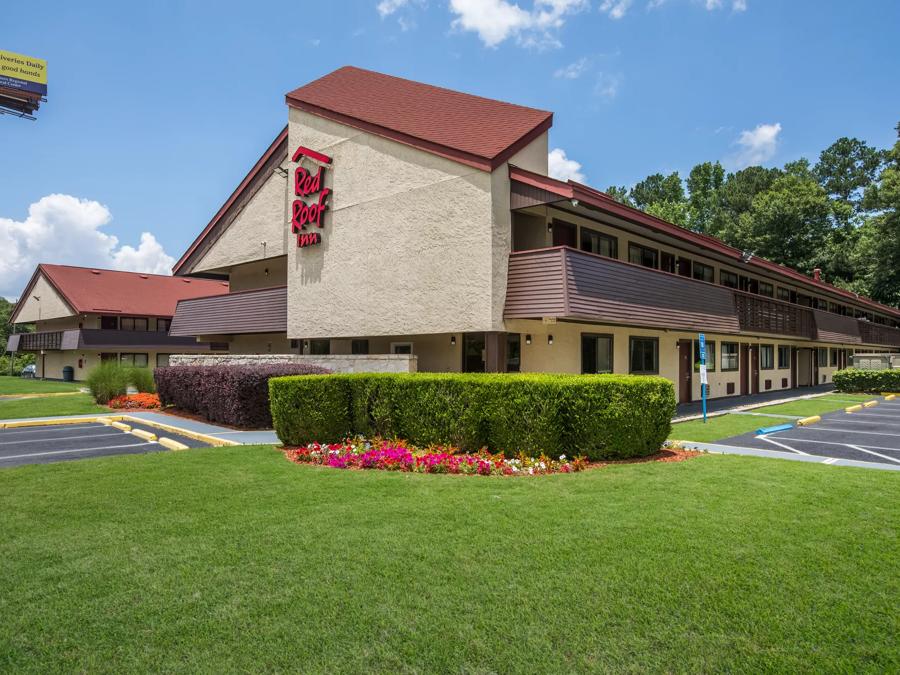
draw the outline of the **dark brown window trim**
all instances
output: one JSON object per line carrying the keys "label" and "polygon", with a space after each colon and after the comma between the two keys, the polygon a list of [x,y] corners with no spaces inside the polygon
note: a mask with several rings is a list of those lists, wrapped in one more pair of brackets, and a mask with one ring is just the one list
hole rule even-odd
{"label": "dark brown window trim", "polygon": [[579,346],[581,361],[581,370],[582,374],[586,374],[584,371],[584,357],[583,342],[584,338],[608,338],[610,346],[610,370],[603,373],[615,373],[615,342],[614,335],[610,333],[604,333],[582,332],[580,335],[580,341]]}
{"label": "dark brown window trim", "polygon": [[[629,336],[628,364],[629,370],[629,374],[642,375],[659,375],[659,338],[650,336]],[[646,341],[655,343],[655,370],[632,370],[632,357],[633,345],[636,340]]]}
{"label": "dark brown window trim", "polygon": [[[738,342],[728,342],[722,341],[720,344],[720,368],[721,372],[736,372],[740,370],[740,350]],[[736,359],[737,366],[733,368],[726,368],[724,365],[724,359],[726,351],[726,347],[731,347],[734,346],[734,354],[737,358]]]}
{"label": "dark brown window trim", "polygon": [[[775,349],[773,344],[760,344],[760,370],[775,370]],[[763,365],[763,360],[762,356],[764,348],[770,350],[771,359],[770,364],[772,365],[766,366]]]}

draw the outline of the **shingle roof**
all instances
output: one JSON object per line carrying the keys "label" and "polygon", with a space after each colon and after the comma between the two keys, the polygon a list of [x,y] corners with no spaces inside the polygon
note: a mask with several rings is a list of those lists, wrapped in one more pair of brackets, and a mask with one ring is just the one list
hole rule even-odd
{"label": "shingle roof", "polygon": [[229,293],[229,287],[227,282],[90,268],[48,264],[39,264],[29,288],[41,272],[76,313],[108,313],[168,317],[174,315],[177,302],[182,299]]}
{"label": "shingle roof", "polygon": [[286,94],[288,105],[443,155],[486,169],[495,168],[552,124],[552,113],[433,86],[350,66],[345,66]]}

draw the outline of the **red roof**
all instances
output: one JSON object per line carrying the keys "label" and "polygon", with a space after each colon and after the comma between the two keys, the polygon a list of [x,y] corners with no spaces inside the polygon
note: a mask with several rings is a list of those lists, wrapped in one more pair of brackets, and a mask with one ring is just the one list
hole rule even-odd
{"label": "red roof", "polygon": [[655,217],[640,210],[620,203],[607,194],[577,182],[559,180],[510,165],[510,179],[554,194],[563,199],[576,200],[611,214],[709,250],[717,252],[742,263],[769,271],[830,294],[858,302],[896,317],[900,316],[900,309],[886,305],[849,291],[838,288],[826,282],[812,278],[794,269],[754,255],[748,262],[743,263],[743,252],[710,235],[697,233]]}
{"label": "red roof", "polygon": [[170,317],[174,315],[177,301],[185,299],[229,293],[228,282],[119,271],[40,263],[22,297],[26,299],[39,274],[43,275],[76,313],[109,313],[142,316]]}
{"label": "red roof", "polygon": [[290,106],[417,147],[486,170],[493,170],[552,125],[552,113],[437,87],[350,66],[346,66],[288,93],[285,99]]}

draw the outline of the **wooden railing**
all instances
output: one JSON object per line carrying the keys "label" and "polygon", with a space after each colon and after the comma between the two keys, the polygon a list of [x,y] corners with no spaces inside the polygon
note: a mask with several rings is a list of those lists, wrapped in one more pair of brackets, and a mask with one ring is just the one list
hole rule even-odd
{"label": "wooden railing", "polygon": [[24,351],[59,350],[62,344],[63,331],[43,331],[45,332],[24,333],[20,335],[19,350]]}
{"label": "wooden railing", "polygon": [[735,306],[741,331],[745,332],[795,336],[810,339],[815,338],[815,323],[811,309],[737,291],[734,294]]}
{"label": "wooden railing", "polygon": [[900,346],[900,329],[873,323],[866,321],[859,321],[859,330],[864,344],[872,344],[894,346]]}

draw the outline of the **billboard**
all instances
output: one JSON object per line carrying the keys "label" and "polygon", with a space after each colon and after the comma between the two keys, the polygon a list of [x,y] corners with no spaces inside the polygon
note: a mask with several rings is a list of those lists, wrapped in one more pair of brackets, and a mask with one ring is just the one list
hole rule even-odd
{"label": "billboard", "polygon": [[47,64],[46,60],[27,56],[8,51],[0,50],[0,88],[13,89],[43,96],[47,95]]}

